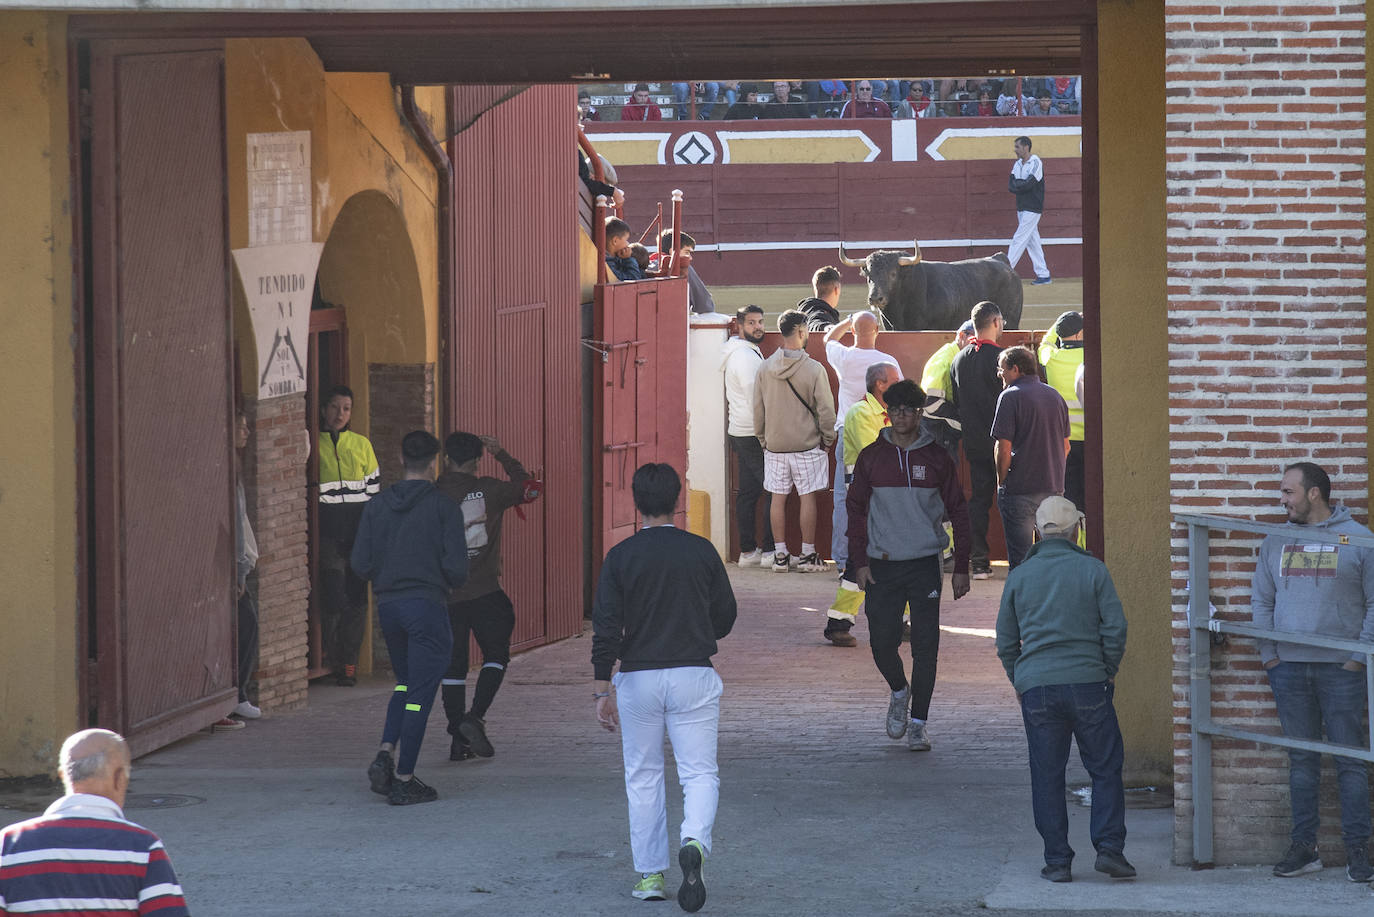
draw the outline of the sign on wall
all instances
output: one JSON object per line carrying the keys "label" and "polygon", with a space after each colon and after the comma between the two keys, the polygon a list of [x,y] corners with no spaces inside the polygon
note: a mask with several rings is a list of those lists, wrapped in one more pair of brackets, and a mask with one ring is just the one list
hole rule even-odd
{"label": "sign on wall", "polygon": [[246,294],[256,338],[259,375],[257,381],[259,400],[303,392],[306,388],[306,361],[308,356],[309,322],[315,275],[323,248],[321,243],[306,242],[233,250],[233,255]]}
{"label": "sign on wall", "polygon": [[309,317],[316,274],[323,245],[312,241],[311,134],[307,131],[247,134],[249,247],[232,251],[247,299],[255,335],[258,361],[258,400],[300,393],[306,390],[306,362],[308,358]]}

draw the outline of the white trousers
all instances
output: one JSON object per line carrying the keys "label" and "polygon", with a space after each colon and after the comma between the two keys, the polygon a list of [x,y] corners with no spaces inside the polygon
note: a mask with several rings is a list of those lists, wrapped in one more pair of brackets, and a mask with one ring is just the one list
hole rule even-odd
{"label": "white trousers", "polygon": [[679,840],[695,839],[710,853],[712,829],[718,805],[717,737],[722,680],[712,667],[685,667],[617,673],[615,680],[621,731],[631,842],[635,871],[642,873],[663,872],[670,865],[665,794],[663,738],[666,731],[672,747],[685,805]]}
{"label": "white trousers", "polygon": [[1015,268],[1022,254],[1028,251],[1036,278],[1049,277],[1049,271],[1045,262],[1038,226],[1042,214],[1028,211],[1017,211],[1018,225],[1009,247],[1007,254],[1011,267]]}

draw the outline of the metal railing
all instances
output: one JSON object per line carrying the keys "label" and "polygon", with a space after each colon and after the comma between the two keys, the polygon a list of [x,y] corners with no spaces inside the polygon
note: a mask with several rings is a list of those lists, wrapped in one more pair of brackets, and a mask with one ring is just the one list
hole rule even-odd
{"label": "metal railing", "polygon": [[1212,739],[1220,737],[1349,757],[1374,763],[1374,715],[1367,724],[1369,742],[1362,748],[1258,732],[1214,723],[1211,716],[1211,647],[1213,634],[1227,634],[1364,654],[1368,711],[1374,714],[1374,644],[1345,639],[1267,629],[1213,617],[1209,605],[1209,537],[1211,530],[1244,532],[1265,535],[1275,534],[1308,544],[1352,545],[1374,549],[1374,537],[1340,534],[1312,527],[1297,527],[1210,515],[1174,514],[1173,520],[1188,525],[1188,615],[1190,666],[1190,705],[1193,813],[1192,817],[1194,867],[1211,866],[1213,859]]}

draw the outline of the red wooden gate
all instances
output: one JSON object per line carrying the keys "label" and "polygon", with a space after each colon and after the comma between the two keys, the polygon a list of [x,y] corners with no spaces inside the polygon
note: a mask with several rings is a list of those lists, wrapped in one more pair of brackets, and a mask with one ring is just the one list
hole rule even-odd
{"label": "red wooden gate", "polygon": [[602,353],[594,377],[593,428],[600,432],[599,497],[595,501],[598,560],[615,544],[634,533],[638,524],[629,484],[636,468],[651,461],[671,464],[684,479],[683,501],[676,513],[678,526],[685,526],[687,431],[686,376],[688,316],[686,278],[598,285],[596,290],[593,346]]}
{"label": "red wooden gate", "polygon": [[234,611],[235,607],[230,309],[227,267],[222,49],[98,42],[92,44],[91,227],[92,248],[91,365],[87,413],[91,426],[90,493],[93,510],[91,587],[98,724],[123,732],[138,755],[213,722],[231,706],[235,697]]}

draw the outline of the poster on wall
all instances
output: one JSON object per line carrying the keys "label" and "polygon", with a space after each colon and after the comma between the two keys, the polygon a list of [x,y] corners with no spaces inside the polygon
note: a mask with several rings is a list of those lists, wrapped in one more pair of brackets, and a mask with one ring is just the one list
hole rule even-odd
{"label": "poster on wall", "polygon": [[311,131],[247,133],[247,182],[249,201],[249,247],[307,242],[312,241],[311,152]]}
{"label": "poster on wall", "polygon": [[315,276],[323,247],[322,243],[304,242],[233,250],[232,254],[246,295],[257,345],[258,369],[257,387],[259,400],[303,393],[307,387],[306,362],[308,357],[309,323]]}

